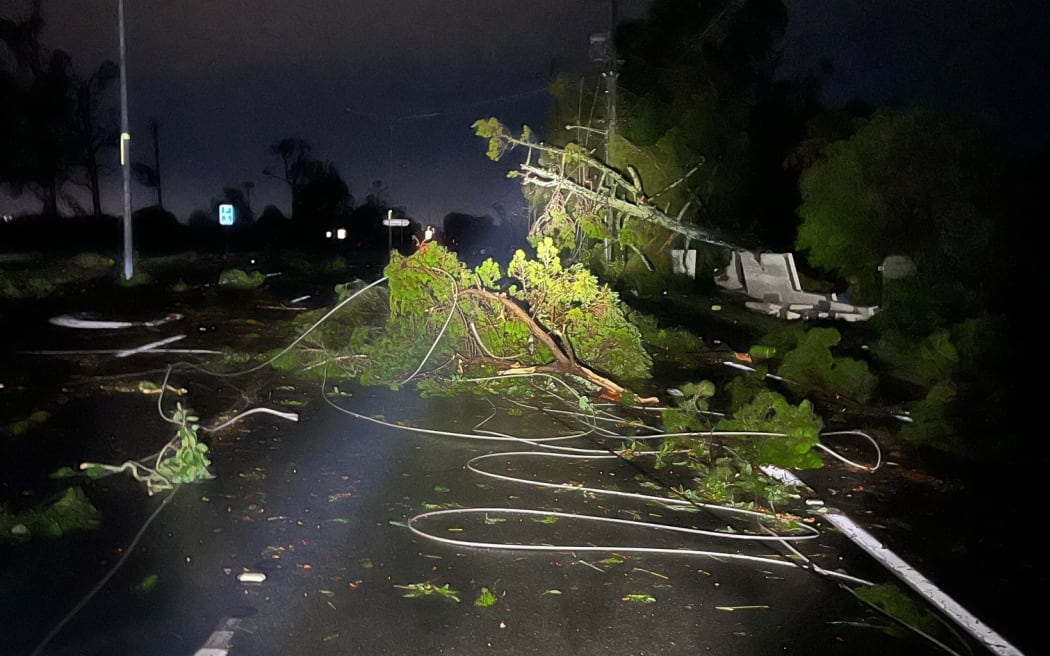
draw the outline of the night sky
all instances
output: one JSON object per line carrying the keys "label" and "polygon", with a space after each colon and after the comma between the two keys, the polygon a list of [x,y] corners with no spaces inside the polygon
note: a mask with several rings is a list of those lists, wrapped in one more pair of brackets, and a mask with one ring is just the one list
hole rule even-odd
{"label": "night sky", "polygon": [[[253,181],[252,206],[257,214],[269,203],[289,211],[288,186],[263,175],[263,167],[276,163],[267,146],[287,136],[309,140],[315,158],[334,161],[360,203],[375,178],[389,180],[391,200],[421,222],[435,222],[451,211],[490,215],[498,202],[511,212],[523,205],[517,183],[504,178],[513,161],[494,163],[485,158],[485,143],[469,130],[474,119],[494,115],[515,128],[526,123],[542,132],[548,99],[544,90],[553,70],[593,70],[588,58],[588,35],[608,28],[609,0],[309,0],[180,0],[176,2],[125,1],[132,160],[152,163],[152,144],[147,126],[151,117],[159,121],[165,206],[183,220],[195,209],[206,209],[225,187]],[[1022,4],[988,0],[872,0],[852,2],[790,0],[783,76],[814,69],[821,57],[831,58],[835,70],[825,84],[826,101],[835,104],[855,97],[881,104],[891,99],[926,102],[946,111],[979,113],[1014,141],[1044,141],[1050,134],[1045,117],[1050,101],[1047,10],[1025,11]],[[119,59],[117,0],[44,0],[44,45],[69,51],[81,76],[105,58]],[[103,211],[121,214],[119,170],[108,177]],[[621,17],[643,16],[649,3],[644,0],[619,0]],[[30,0],[0,0],[4,16],[27,15]],[[133,185],[133,207],[153,204],[154,191]]]}

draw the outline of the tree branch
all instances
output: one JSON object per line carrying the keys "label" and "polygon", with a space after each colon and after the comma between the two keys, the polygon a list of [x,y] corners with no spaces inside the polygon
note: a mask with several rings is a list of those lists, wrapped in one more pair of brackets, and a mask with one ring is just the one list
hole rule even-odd
{"label": "tree branch", "polygon": [[[514,316],[524,322],[535,337],[548,347],[554,357],[553,363],[528,367],[518,367],[501,370],[502,374],[543,372],[548,373],[571,374],[578,376],[603,389],[607,396],[618,399],[628,391],[622,386],[570,358],[562,347],[557,344],[546,330],[541,327],[528,313],[508,297],[482,289],[472,288],[460,291],[462,295],[474,296],[500,303]],[[656,399],[635,397],[637,403],[644,404],[656,402]]]}
{"label": "tree branch", "polygon": [[519,166],[526,174],[523,178],[523,183],[543,188],[564,187],[570,191],[590,200],[595,203],[608,204],[613,210],[647,222],[653,223],[693,240],[734,249],[733,245],[694,225],[681,222],[652,206],[640,205],[630,201],[593,191],[568,178],[559,175],[544,168],[523,164]]}

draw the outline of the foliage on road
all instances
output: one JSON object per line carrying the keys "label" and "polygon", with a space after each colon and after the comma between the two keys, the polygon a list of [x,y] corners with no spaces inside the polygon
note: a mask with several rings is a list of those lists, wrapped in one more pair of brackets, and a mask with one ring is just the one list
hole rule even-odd
{"label": "foliage on road", "polygon": [[20,436],[29,432],[35,428],[44,424],[50,419],[51,413],[45,410],[39,410],[32,413],[23,419],[14,421],[5,425],[0,425],[0,435],[15,436]]}
{"label": "foliage on road", "polygon": [[265,283],[266,277],[261,271],[254,271],[248,272],[242,269],[236,268],[221,271],[218,282],[221,287],[225,287],[237,289],[250,289],[258,287]]}
{"label": "foliage on road", "polygon": [[169,421],[178,426],[177,433],[159,452],[152,467],[137,461],[126,461],[119,465],[91,462],[81,463],[79,467],[89,478],[99,478],[110,474],[126,472],[145,486],[148,494],[174,489],[177,485],[194,483],[214,477],[209,469],[211,462],[207,456],[208,446],[198,439],[199,420],[190,410],[177,403],[175,413]]}
{"label": "foliage on road", "polygon": [[444,584],[439,586],[430,581],[415,583],[404,585],[395,585],[394,587],[407,591],[402,596],[408,598],[420,598],[436,596],[460,603],[459,592],[451,588],[449,584]]}
{"label": "foliage on road", "polygon": [[861,404],[869,402],[878,382],[877,376],[870,371],[867,363],[853,358],[836,355],[833,350],[841,343],[841,334],[836,328],[816,326],[807,328],[797,325],[788,325],[763,337],[761,343],[772,348],[772,356],[766,359],[775,369],[777,375],[791,382],[801,394],[812,391],[841,396]]}
{"label": "foliage on road", "polygon": [[40,266],[10,267],[0,269],[0,299],[13,300],[20,300],[24,299],[37,300],[54,296],[72,288],[76,288],[90,282],[112,276],[115,269],[115,260],[93,253],[83,253],[67,259],[56,260]]}
{"label": "foliage on road", "polygon": [[4,512],[0,513],[0,542],[22,542],[41,537],[57,537],[70,532],[93,530],[97,528],[100,522],[97,511],[80,488],[69,486],[58,500],[46,504],[41,507],[10,513]]}

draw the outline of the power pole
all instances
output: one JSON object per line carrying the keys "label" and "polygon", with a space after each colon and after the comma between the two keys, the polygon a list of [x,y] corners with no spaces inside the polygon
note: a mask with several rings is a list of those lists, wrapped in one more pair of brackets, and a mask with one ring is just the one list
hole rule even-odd
{"label": "power pole", "polygon": [[[607,100],[606,115],[605,148],[605,163],[611,166],[610,155],[610,147],[616,133],[616,123],[618,63],[614,37],[618,16],[618,0],[610,0],[609,13],[609,33],[607,41],[607,53],[606,70],[603,74],[606,80],[606,96]],[[607,206],[606,231],[607,235],[604,241],[604,257],[607,262],[612,259],[612,248],[611,239],[615,225],[615,219],[611,205]]]}
{"label": "power pole", "polygon": [[159,134],[159,125],[157,119],[153,118],[150,122],[150,126],[153,140],[154,150],[154,168],[157,178],[157,204],[160,209],[163,209],[162,194],[162,182],[160,163]]}
{"label": "power pole", "polygon": [[610,0],[610,24],[608,46],[608,56],[606,77],[607,87],[607,111],[606,156],[607,162],[609,155],[609,146],[616,133],[617,118],[616,114],[617,104],[617,93],[618,63],[614,37],[616,25],[618,18],[618,0]]}

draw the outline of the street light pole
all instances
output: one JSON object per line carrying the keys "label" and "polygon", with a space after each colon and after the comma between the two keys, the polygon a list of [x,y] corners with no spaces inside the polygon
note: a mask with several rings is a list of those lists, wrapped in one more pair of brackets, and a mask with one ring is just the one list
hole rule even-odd
{"label": "street light pole", "polygon": [[125,280],[130,280],[133,275],[133,241],[132,237],[130,157],[130,138],[128,116],[126,63],[125,23],[124,0],[118,0],[120,92],[121,102],[121,114],[120,157],[123,176],[123,252],[124,274]]}

